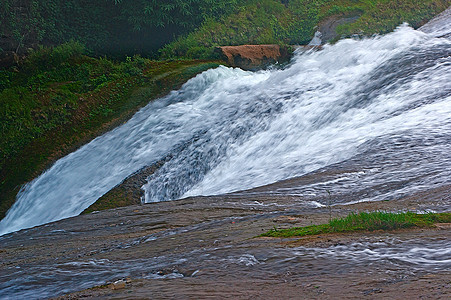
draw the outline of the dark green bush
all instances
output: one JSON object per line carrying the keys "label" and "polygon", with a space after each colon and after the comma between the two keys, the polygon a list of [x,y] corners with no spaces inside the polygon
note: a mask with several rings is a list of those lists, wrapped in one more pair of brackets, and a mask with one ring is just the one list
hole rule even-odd
{"label": "dark green bush", "polygon": [[23,63],[22,67],[25,72],[32,73],[36,72],[39,70],[50,69],[63,66],[61,65],[69,63],[71,59],[72,60],[79,58],[85,53],[85,45],[75,41],[71,41],[55,47],[45,47],[41,46],[36,50],[31,52]]}
{"label": "dark green bush", "polygon": [[11,73],[3,70],[0,70],[0,92],[6,88],[7,88],[10,86],[11,82]]}
{"label": "dark green bush", "polygon": [[18,53],[26,53],[28,48],[35,48],[40,44],[48,46],[61,44],[72,39],[80,41],[97,54],[107,54],[121,57],[137,53],[152,55],[161,47],[181,34],[185,34],[195,29],[207,18],[218,18],[232,13],[249,0],[226,0],[219,1],[213,0],[138,0],[134,1],[100,0],[83,1],[75,0],[29,0],[25,1],[11,0],[2,0],[0,7],[0,36],[4,36],[9,41],[2,47],[7,51],[14,51]]}

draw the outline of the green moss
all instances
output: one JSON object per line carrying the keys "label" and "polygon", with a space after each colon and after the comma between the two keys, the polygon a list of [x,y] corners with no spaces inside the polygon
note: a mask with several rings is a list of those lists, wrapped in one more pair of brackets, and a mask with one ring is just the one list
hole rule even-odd
{"label": "green moss", "polygon": [[86,214],[91,213],[95,211],[100,211],[104,210],[133,205],[141,204],[140,198],[133,195],[133,193],[128,191],[125,189],[121,189],[115,188],[102,197],[82,212],[82,214]]}
{"label": "green moss", "polygon": [[451,223],[451,213],[436,213],[418,214],[410,212],[400,213],[380,212],[361,213],[357,214],[353,213],[344,218],[331,220],[328,224],[313,225],[304,227],[298,227],[287,229],[273,229],[261,235],[268,237],[288,237],[314,235],[329,233],[337,233],[361,231],[388,230],[392,230],[415,227],[432,227],[434,223]]}

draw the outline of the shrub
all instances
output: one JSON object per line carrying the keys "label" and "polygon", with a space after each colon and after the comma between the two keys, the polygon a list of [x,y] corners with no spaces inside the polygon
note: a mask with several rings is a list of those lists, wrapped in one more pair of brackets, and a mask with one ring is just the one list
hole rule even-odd
{"label": "shrub", "polygon": [[34,73],[40,70],[55,68],[67,63],[71,60],[81,57],[85,52],[85,45],[75,41],[71,41],[60,45],[56,47],[41,47],[37,50],[33,51],[26,59],[23,63],[22,68],[25,73]]}

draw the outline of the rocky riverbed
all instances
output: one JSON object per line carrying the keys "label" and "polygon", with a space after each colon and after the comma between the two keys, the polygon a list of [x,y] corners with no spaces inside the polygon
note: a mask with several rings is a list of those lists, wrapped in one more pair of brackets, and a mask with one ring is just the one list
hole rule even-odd
{"label": "rocky riverbed", "polygon": [[334,298],[338,296],[356,298],[367,296],[398,299],[413,298],[448,298],[451,294],[450,227],[447,223],[431,229],[338,234],[286,239],[256,237],[268,229],[324,223],[331,217],[343,216],[351,212],[371,210],[423,210],[427,207],[439,207],[450,198],[451,186],[437,188],[395,201],[369,202],[329,207],[306,207],[298,197],[286,196],[257,195],[253,190],[237,195],[189,198],[183,200],[132,206],[88,214],[17,232],[0,237],[0,290],[3,298],[35,298],[60,297],[66,299],[74,299],[86,297],[116,299],[149,297],[162,298],[196,298],[221,297],[228,298],[279,297]]}

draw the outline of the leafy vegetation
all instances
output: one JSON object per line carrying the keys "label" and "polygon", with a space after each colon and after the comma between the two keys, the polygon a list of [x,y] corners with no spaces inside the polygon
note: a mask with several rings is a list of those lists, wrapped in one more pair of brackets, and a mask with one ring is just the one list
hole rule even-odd
{"label": "leafy vegetation", "polygon": [[127,20],[137,31],[147,26],[160,27],[164,27],[171,24],[175,24],[182,27],[192,29],[201,23],[206,18],[218,17],[229,14],[235,10],[240,5],[247,1],[229,0],[224,0],[220,1],[214,0],[168,0],[152,1],[146,0],[130,1],[114,0],[115,4],[121,7],[123,14]]}
{"label": "leafy vegetation", "polygon": [[250,1],[241,7],[233,14],[218,18],[206,18],[201,26],[189,34],[180,37],[163,48],[161,52],[163,58],[179,57],[200,58],[209,58],[214,57],[214,48],[218,46],[246,44],[307,44],[312,37],[317,26],[330,17],[340,18],[352,16],[359,17],[355,22],[343,24],[337,28],[338,36],[369,35],[391,31],[403,22],[407,22],[413,26],[418,27],[435,15],[445,9],[451,4],[450,0],[361,0],[290,0],[287,5],[282,5],[283,1],[261,0],[259,1]]}
{"label": "leafy vegetation", "polygon": [[229,0],[218,1],[210,0],[139,0],[135,1],[125,0],[94,0],[88,1],[68,0],[64,1],[54,0],[30,0],[26,1],[8,0],[2,0],[0,7],[0,18],[1,22],[0,31],[0,48],[18,53],[26,52],[28,48],[35,48],[38,44],[50,46],[57,45],[74,39],[84,44],[96,54],[104,54],[122,56],[139,53],[151,56],[156,53],[157,49],[169,42],[177,35],[189,32],[198,26],[207,18],[215,18],[232,13],[238,7],[247,1]]}
{"label": "leafy vegetation", "polygon": [[225,0],[221,1],[209,0],[136,0],[100,0],[86,1],[68,0],[63,2],[56,0],[30,0],[26,1],[4,0],[0,8],[0,18],[2,22],[0,29],[0,49],[26,52],[28,48],[36,48],[38,44],[47,45],[58,45],[73,39],[85,44],[94,54],[101,55],[106,54],[120,56],[139,54],[156,57],[158,49],[169,43],[161,52],[162,57],[210,58],[214,56],[213,47],[225,45],[274,43],[285,44],[303,44],[310,40],[318,24],[332,16],[361,16],[358,20],[351,24],[343,24],[337,29],[340,35],[348,36],[354,34],[368,35],[390,31],[403,22],[407,22],[414,26],[418,26],[451,4],[450,0],[292,0],[288,1],[272,0]]}
{"label": "leafy vegetation", "polygon": [[360,231],[392,230],[415,227],[431,227],[436,223],[451,223],[451,213],[435,213],[419,214],[411,212],[400,213],[380,212],[364,212],[357,214],[353,213],[344,218],[331,220],[328,224],[314,225],[303,227],[298,227],[287,229],[273,229],[261,235],[268,237],[285,237],[304,236],[331,233],[338,233]]}
{"label": "leafy vegetation", "polygon": [[[451,1],[445,0],[383,0],[377,1],[361,1],[357,4],[349,7],[362,12],[361,16],[356,22],[349,24],[344,24],[337,29],[338,33],[344,36],[348,36],[355,34],[371,35],[375,33],[386,33],[391,31],[401,23],[406,22],[415,28],[420,27],[434,16],[447,8],[451,5]],[[337,6],[337,10],[340,11],[347,8]]]}
{"label": "leafy vegetation", "polygon": [[83,55],[85,51],[84,46],[77,42],[71,42],[52,48],[42,48],[30,54],[26,60],[16,68],[0,71],[0,133],[2,137],[0,141],[0,216],[4,214],[14,200],[15,195],[22,184],[30,180],[45,168],[49,163],[74,149],[104,131],[126,120],[131,114],[154,98],[161,96],[178,87],[192,76],[209,68],[218,66],[218,62],[181,60],[156,62],[138,56],[128,57],[122,62],[114,62],[105,58],[96,59]]}
{"label": "leafy vegetation", "polygon": [[21,53],[26,52],[28,48],[36,48],[38,44],[47,45],[57,45],[75,39],[87,45],[93,49],[97,49],[108,40],[111,42],[118,42],[115,36],[124,22],[119,22],[116,17],[121,14],[112,3],[97,0],[93,1],[83,1],[69,0],[64,2],[56,0],[31,0],[27,1],[7,0],[3,0],[0,9],[0,16],[2,25],[0,28],[0,32],[3,42],[0,47],[5,50],[13,50],[17,53]]}

